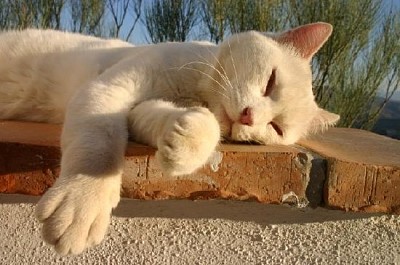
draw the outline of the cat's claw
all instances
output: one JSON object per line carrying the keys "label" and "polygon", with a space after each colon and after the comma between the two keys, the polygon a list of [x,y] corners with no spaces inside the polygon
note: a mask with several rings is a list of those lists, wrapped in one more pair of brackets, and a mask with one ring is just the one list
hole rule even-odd
{"label": "cat's claw", "polygon": [[36,210],[36,215],[39,221],[43,223],[42,232],[43,238],[48,244],[53,245],[55,249],[60,255],[75,254],[79,254],[87,248],[99,244],[103,239],[106,233],[110,221],[111,209],[116,206],[119,200],[119,185],[114,185],[110,180],[90,178],[86,176],[79,175],[75,178],[71,179],[61,180],[54,185],[41,199],[38,204]]}
{"label": "cat's claw", "polygon": [[172,124],[168,128],[159,139],[157,145],[158,149],[156,157],[163,171],[169,175],[182,175],[191,173],[206,163],[208,159],[216,147],[220,139],[220,127],[215,117],[208,109],[201,107],[194,107],[189,109],[184,113]]}

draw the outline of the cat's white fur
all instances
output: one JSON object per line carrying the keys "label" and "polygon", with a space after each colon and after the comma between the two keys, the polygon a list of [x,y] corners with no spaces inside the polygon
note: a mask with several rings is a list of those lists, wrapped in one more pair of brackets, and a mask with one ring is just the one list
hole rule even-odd
{"label": "cat's white fur", "polygon": [[[56,182],[41,199],[37,207],[37,217],[43,224],[43,238],[62,254],[76,254],[101,241],[106,233],[111,210],[118,203],[124,150],[129,135],[135,140],[158,148],[156,156],[161,168],[169,175],[189,174],[206,163],[221,137],[239,141],[254,141],[262,143],[291,144],[312,131],[318,131],[336,122],[339,116],[318,108],[312,95],[310,62],[312,56],[328,38],[332,30],[331,25],[324,23],[316,23],[303,26],[281,34],[265,34],[250,32],[234,35],[218,46],[205,42],[183,43],[169,43],[136,47],[118,40],[102,40],[97,38],[48,30],[32,30],[5,32],[0,34],[0,119],[10,119],[59,123],[63,123],[61,174]],[[276,76],[273,89],[269,95],[264,95],[266,86],[274,69]],[[251,108],[251,125],[240,121],[246,108]]]}

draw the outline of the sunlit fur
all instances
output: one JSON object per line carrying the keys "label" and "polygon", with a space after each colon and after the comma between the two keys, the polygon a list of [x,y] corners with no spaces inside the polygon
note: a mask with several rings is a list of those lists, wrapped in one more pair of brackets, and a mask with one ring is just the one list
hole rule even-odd
{"label": "sunlit fur", "polygon": [[[226,111],[234,126],[224,126],[231,130],[230,138],[239,141],[254,141],[262,143],[291,144],[312,132],[321,130],[325,127],[337,121],[338,116],[326,112],[320,109],[315,102],[312,92],[312,75],[309,61],[298,56],[293,48],[281,44],[256,32],[248,32],[232,36],[220,46],[218,54],[219,61],[216,66],[219,71],[211,70],[210,74],[216,81],[205,78],[204,81],[211,85],[217,82],[225,87],[225,94],[229,100],[217,93],[211,96],[209,100],[215,103],[217,109]],[[250,126],[240,124],[239,119],[242,110],[250,106],[253,110],[254,125]],[[269,78],[274,68],[276,75],[276,84],[268,98],[263,96]],[[282,136],[278,135],[269,123],[272,121],[279,125],[283,132]],[[224,117],[221,113],[216,117]],[[224,119],[220,118],[222,124]]]}
{"label": "sunlit fur", "polygon": [[[156,158],[159,165],[166,175],[179,175],[191,173],[205,164],[222,138],[233,140],[280,144],[291,144],[311,132],[317,132],[336,122],[339,116],[318,108],[312,94],[310,65],[311,57],[328,38],[332,30],[330,25],[323,23],[315,23],[281,34],[265,34],[250,32],[234,35],[219,45],[204,42],[182,43],[169,43],[136,47],[118,40],[102,40],[97,38],[49,30],[28,30],[17,32],[4,32],[0,34],[0,119],[63,123],[61,173],[53,187],[49,189],[39,202],[36,212],[37,217],[43,224],[43,238],[61,254],[78,254],[86,248],[100,243],[108,227],[111,210],[118,203],[125,148],[129,137],[134,140],[157,148]],[[265,89],[274,68],[277,80],[270,94],[265,95]],[[251,109],[251,124],[242,124],[240,117],[246,107]]]}

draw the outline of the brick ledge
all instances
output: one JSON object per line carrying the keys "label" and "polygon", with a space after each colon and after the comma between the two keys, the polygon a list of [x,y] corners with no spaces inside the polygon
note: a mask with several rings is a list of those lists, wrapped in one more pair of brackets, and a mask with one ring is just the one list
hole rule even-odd
{"label": "brick ledge", "polygon": [[[218,198],[244,200],[255,200],[267,203],[292,203],[303,205],[308,202],[313,206],[324,204],[329,207],[357,211],[400,213],[400,141],[395,140],[368,132],[354,129],[334,128],[323,134],[299,142],[299,146],[264,146],[223,144],[219,147],[217,156],[211,166],[206,166],[194,174],[172,178],[164,176],[158,168],[154,158],[155,149],[150,147],[133,143],[128,143],[122,188],[122,195],[126,197],[145,199],[159,199],[178,198],[201,199]],[[39,195],[52,185],[59,173],[60,148],[59,143],[61,127],[56,125],[22,122],[0,121],[0,192]]]}

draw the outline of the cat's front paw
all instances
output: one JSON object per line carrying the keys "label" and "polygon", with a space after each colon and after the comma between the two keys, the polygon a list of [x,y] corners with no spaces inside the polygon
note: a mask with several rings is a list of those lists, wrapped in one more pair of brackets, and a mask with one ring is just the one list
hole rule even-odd
{"label": "cat's front paw", "polygon": [[201,107],[194,107],[189,109],[178,118],[170,125],[159,139],[157,144],[158,150],[155,156],[164,172],[170,175],[182,175],[191,173],[206,163],[208,159],[216,147],[220,139],[220,130],[219,125],[215,117],[208,109]]}
{"label": "cat's front paw", "polygon": [[120,189],[118,181],[107,179],[97,179],[82,175],[80,175],[66,179],[61,179],[43,195],[36,208],[36,216],[42,224],[42,236],[47,243],[54,246],[56,251],[61,255],[74,254],[79,254],[86,248],[99,244],[105,236],[110,220],[111,211],[118,203],[120,196]]}

